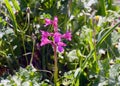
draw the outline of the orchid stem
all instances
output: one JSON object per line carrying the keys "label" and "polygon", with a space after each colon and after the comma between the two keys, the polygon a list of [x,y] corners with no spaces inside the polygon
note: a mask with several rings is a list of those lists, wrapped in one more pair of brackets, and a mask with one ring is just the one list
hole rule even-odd
{"label": "orchid stem", "polygon": [[58,82],[57,84],[58,76],[58,70],[57,59],[58,61],[57,56],[57,49],[56,51],[57,46],[55,44],[54,47],[54,80],[55,86],[59,86]]}

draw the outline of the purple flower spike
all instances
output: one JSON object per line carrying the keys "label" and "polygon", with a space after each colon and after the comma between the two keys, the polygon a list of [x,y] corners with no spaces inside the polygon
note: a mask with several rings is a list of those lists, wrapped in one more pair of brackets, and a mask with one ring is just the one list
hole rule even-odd
{"label": "purple flower spike", "polygon": [[72,38],[71,32],[66,32],[65,35],[64,33],[62,37],[70,41],[71,41],[71,36]]}
{"label": "purple flower spike", "polygon": [[[54,29],[54,32],[52,33],[50,33],[46,31],[41,31],[42,35],[41,38],[42,36],[41,41],[40,47],[41,46],[51,43],[50,44],[54,47],[52,48],[56,48],[54,46],[58,47],[57,48],[58,53],[59,52],[63,52],[64,50],[64,46],[65,48],[66,44],[62,42],[62,38],[63,38],[70,41],[72,36],[71,37],[71,32],[69,32],[69,31],[62,35],[62,34],[58,32],[58,18],[56,17],[54,17],[54,20],[51,20],[46,18],[45,21],[45,26],[44,24],[45,27],[49,25],[52,25]],[[54,40],[49,40],[48,37],[54,38],[52,39]]]}

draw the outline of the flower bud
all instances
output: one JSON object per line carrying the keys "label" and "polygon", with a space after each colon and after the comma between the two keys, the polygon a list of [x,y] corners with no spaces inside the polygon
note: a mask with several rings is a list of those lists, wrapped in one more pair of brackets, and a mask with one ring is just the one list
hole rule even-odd
{"label": "flower bud", "polygon": [[30,7],[27,7],[26,12],[29,13],[30,13]]}

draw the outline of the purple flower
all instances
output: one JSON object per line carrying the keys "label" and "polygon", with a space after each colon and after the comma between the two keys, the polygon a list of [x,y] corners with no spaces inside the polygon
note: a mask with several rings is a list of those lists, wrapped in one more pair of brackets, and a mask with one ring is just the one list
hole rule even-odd
{"label": "purple flower", "polygon": [[[66,44],[62,42],[62,40],[63,38],[70,41],[72,36],[71,37],[71,32],[66,32],[66,33],[62,35],[62,34],[58,32],[58,18],[56,17],[54,17],[54,20],[51,20],[46,18],[45,21],[45,26],[52,25],[54,29],[54,33],[50,33],[46,31],[41,31],[42,35],[41,38],[42,36],[41,41],[40,47],[41,46],[42,46],[50,43],[53,47],[54,49],[54,46],[57,46],[57,51],[59,52],[63,52],[64,50],[64,46],[65,48]],[[53,40],[49,40],[48,38],[50,37],[54,39]]]}
{"label": "purple flower", "polygon": [[45,27],[49,25],[52,25],[54,28],[54,32],[57,32],[58,30],[58,18],[56,17],[54,17],[54,20],[51,20],[47,18],[45,20],[45,26],[44,24]]}
{"label": "purple flower", "polygon": [[45,26],[44,24],[45,27],[52,24],[52,20],[51,20],[47,18],[45,20]]}
{"label": "purple flower", "polygon": [[42,37],[40,46],[42,46],[53,42],[47,38],[43,38]]}
{"label": "purple flower", "polygon": [[44,31],[41,30],[42,35],[41,42],[40,46],[41,46],[51,43],[52,41],[47,38],[52,35],[48,32]]}
{"label": "purple flower", "polygon": [[54,26],[54,31],[57,32],[58,30],[58,18],[56,17],[54,17],[54,20],[52,22],[53,28]]}
{"label": "purple flower", "polygon": [[63,52],[64,50],[65,49],[61,46],[57,46],[59,47],[57,48],[59,52]]}
{"label": "purple flower", "polygon": [[[62,36],[65,36],[59,33],[60,32],[50,33],[45,31],[41,31],[42,35],[41,42],[40,46],[43,46],[47,44],[51,44],[53,45],[51,46],[56,45],[59,52],[65,51],[64,50],[64,48],[62,47],[66,46],[66,44],[62,42]],[[53,39],[54,40],[49,40],[48,37],[52,37]]]}
{"label": "purple flower", "polygon": [[57,48],[59,52],[63,52],[64,50],[64,48],[62,47],[66,46],[66,44],[62,42],[58,42],[57,45],[58,47]]}
{"label": "purple flower", "polygon": [[66,46],[66,44],[62,42],[58,42],[58,44],[57,42],[58,46]]}
{"label": "purple flower", "polygon": [[59,32],[55,32],[53,38],[54,36],[54,40],[56,44],[57,43],[61,41],[61,36],[62,36]]}
{"label": "purple flower", "polygon": [[64,33],[62,37],[70,41],[71,41],[71,36],[72,38],[71,32],[66,32],[65,35]]}

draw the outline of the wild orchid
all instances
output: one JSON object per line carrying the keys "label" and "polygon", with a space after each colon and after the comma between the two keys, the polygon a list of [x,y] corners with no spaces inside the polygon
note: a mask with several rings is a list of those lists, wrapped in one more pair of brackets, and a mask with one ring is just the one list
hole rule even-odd
{"label": "wild orchid", "polygon": [[[55,64],[54,71],[54,82],[56,86],[60,86],[59,85],[57,81],[58,77],[58,73],[57,60],[57,52],[63,52],[64,51],[64,47],[67,45],[63,42],[61,41],[64,39],[71,41],[71,36],[72,38],[71,33],[72,32],[68,31],[64,34],[62,34],[59,32],[58,31],[58,18],[56,17],[54,17],[54,20],[51,20],[47,18],[45,20],[45,25],[43,26],[47,27],[49,25],[53,25],[51,26],[55,29],[54,30],[52,33],[50,32],[45,31],[41,30],[42,35],[41,38],[42,36],[40,46],[43,46],[47,44],[51,44],[54,50],[54,66]],[[49,39],[50,37],[51,39],[52,40]]]}
{"label": "wild orchid", "polygon": [[[52,25],[54,28],[54,32],[52,33],[44,31],[41,30],[42,35],[40,47],[41,46],[48,44],[51,44],[52,46],[56,45],[57,47],[57,51],[59,52],[63,52],[64,50],[63,46],[64,48],[66,45],[66,44],[62,42],[62,40],[63,38],[67,40],[71,41],[71,32],[67,31],[66,33],[62,35],[62,34],[58,32],[58,23],[57,25],[58,21],[58,18],[56,17],[54,17],[54,20],[46,19],[45,20],[45,26],[44,24],[45,27],[49,25]],[[50,40],[47,38],[52,37],[53,39],[54,40]]]}

